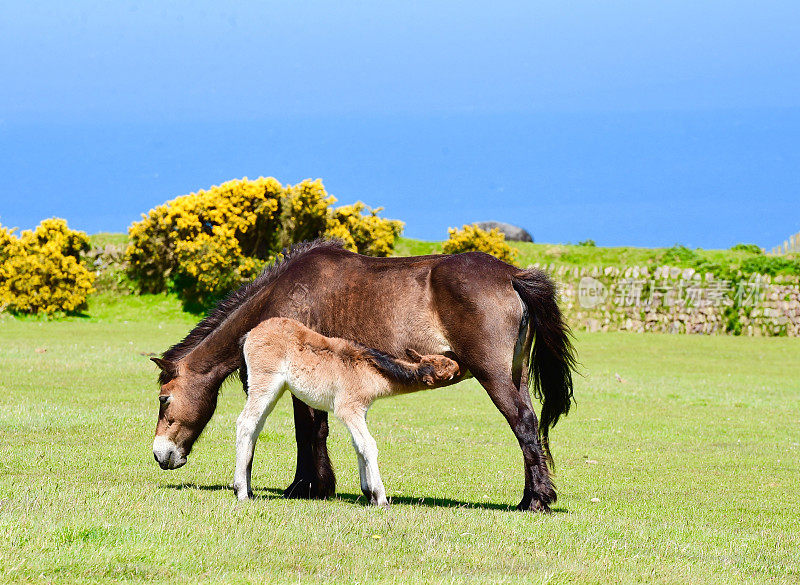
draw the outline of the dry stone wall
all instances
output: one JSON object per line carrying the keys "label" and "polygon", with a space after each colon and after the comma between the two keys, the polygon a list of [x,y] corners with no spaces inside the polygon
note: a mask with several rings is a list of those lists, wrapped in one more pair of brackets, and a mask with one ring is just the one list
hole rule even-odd
{"label": "dry stone wall", "polygon": [[800,282],[797,276],[783,276],[755,275],[748,277],[740,275],[731,280],[722,280],[709,273],[701,274],[690,268],[633,266],[629,267],[575,267],[551,264],[538,267],[550,274],[559,285],[562,306],[569,322],[575,330],[718,334],[737,334],[755,336],[800,336]]}

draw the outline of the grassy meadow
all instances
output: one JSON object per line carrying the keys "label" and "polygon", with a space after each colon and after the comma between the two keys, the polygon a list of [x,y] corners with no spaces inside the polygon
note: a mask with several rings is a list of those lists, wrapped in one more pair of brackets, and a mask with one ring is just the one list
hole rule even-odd
{"label": "grassy meadow", "polygon": [[366,507],[360,495],[355,457],[342,424],[333,422],[330,446],[339,481],[336,501],[284,501],[279,494],[293,476],[295,451],[290,399],[284,397],[259,438],[254,469],[255,501],[238,504],[228,487],[233,471],[235,419],[244,399],[239,384],[225,385],[216,415],[183,468],[165,473],[153,461],[151,446],[157,411],[156,370],[144,354],[160,352],[183,336],[196,318],[181,312],[178,301],[168,296],[116,297],[94,296],[86,316],[53,321],[0,316],[0,583],[196,582],[267,583],[336,581],[342,583],[469,582],[502,583],[779,583],[800,582],[800,344],[797,339],[609,334],[580,334],[576,341],[583,372],[576,385],[577,407],[553,432],[559,499],[551,516],[514,512],[523,482],[521,454],[509,428],[477,383],[467,380],[456,387],[377,402],[369,421],[379,446],[381,470],[393,504],[388,510]]}
{"label": "grassy meadow", "polygon": [[[746,262],[762,255],[751,250],[741,249],[690,249],[677,245],[671,248],[645,248],[628,246],[612,247],[590,245],[508,242],[518,253],[517,264],[522,267],[536,264],[555,264],[570,267],[614,266],[619,267],[636,266],[656,266],[662,264],[680,267],[691,267],[714,272],[736,270]],[[401,237],[397,239],[395,246],[395,255],[403,256],[441,253],[443,242],[424,241]],[[797,254],[788,254],[783,257],[790,263],[800,260]],[[796,263],[780,272],[797,274]]]}
{"label": "grassy meadow", "polygon": [[[535,264],[553,264],[569,266],[653,266],[664,264],[672,266],[711,269],[738,269],[745,262],[761,255],[750,250],[740,249],[689,249],[678,246],[670,248],[645,248],[628,246],[610,247],[592,245],[508,242],[518,252],[517,264],[524,267]],[[400,236],[395,240],[394,256],[409,256],[441,253],[443,242],[419,240]],[[101,249],[111,245],[123,250],[129,240],[126,233],[98,233],[90,236],[91,246]],[[790,262],[800,262],[800,255],[793,253],[782,256]],[[782,271],[797,274],[796,267]]]}

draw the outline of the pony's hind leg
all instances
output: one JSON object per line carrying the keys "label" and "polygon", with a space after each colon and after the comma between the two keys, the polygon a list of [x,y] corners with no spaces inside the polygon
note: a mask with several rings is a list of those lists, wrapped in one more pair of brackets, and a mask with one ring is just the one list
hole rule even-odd
{"label": "pony's hind leg", "polygon": [[525,470],[525,485],[523,497],[517,507],[522,510],[550,512],[549,505],[556,501],[556,494],[538,436],[538,422],[529,397],[526,384],[516,385],[509,374],[492,375],[477,373],[476,377],[486,390],[495,405],[505,417],[517,439],[522,450]]}
{"label": "pony's hind leg", "polygon": [[261,431],[265,421],[285,389],[285,382],[281,376],[273,375],[261,380],[251,379],[246,403],[237,421],[236,460],[233,488],[239,501],[252,497],[251,482],[252,464],[257,437]]}
{"label": "pony's hind leg", "polygon": [[385,489],[381,478],[377,462],[378,449],[375,441],[369,432],[366,424],[365,411],[358,412],[336,413],[348,429],[351,435],[353,445],[358,458],[361,488],[371,505],[388,506]]}

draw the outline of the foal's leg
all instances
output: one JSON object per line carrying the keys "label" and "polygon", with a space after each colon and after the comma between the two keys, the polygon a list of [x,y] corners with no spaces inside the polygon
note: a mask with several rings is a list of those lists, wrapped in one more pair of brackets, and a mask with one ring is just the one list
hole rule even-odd
{"label": "foal's leg", "polygon": [[257,438],[263,427],[266,418],[270,413],[285,389],[285,383],[282,377],[275,375],[263,380],[253,381],[249,388],[248,396],[244,407],[237,421],[236,462],[233,487],[239,501],[252,497],[251,482],[252,463]]}
{"label": "foal's leg", "polygon": [[388,506],[385,489],[381,478],[377,463],[377,446],[366,425],[365,410],[357,412],[336,413],[349,430],[358,459],[361,485],[362,491],[372,505]]}
{"label": "foal's leg", "polygon": [[362,493],[368,498],[370,497],[370,491],[367,476],[366,460],[362,454],[356,446],[355,440],[351,432],[351,437],[356,454],[360,480],[360,485]]}

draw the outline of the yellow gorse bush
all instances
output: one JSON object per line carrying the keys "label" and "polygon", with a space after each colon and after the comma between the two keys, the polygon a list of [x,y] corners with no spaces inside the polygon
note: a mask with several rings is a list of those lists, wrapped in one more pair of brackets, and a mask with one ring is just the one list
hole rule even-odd
{"label": "yellow gorse bush", "polygon": [[34,231],[24,230],[18,238],[12,231],[0,226],[0,306],[21,313],[41,313],[48,314],[77,311],[85,306],[87,296],[91,293],[95,275],[80,263],[80,255],[89,250],[89,240],[85,233],[69,229],[65,220],[57,218],[42,220]]}
{"label": "yellow gorse bush", "polygon": [[327,193],[321,181],[304,180],[296,185],[284,186],[273,177],[250,180],[246,177],[173,199],[155,208],[129,228],[129,245],[126,252],[129,276],[145,292],[177,291],[187,305],[198,307],[206,306],[225,293],[250,280],[284,248],[297,242],[324,236],[341,238],[349,249],[367,254],[385,256],[391,253],[395,238],[402,230],[402,222],[377,217],[378,210],[371,210],[361,203],[332,209],[336,199]]}
{"label": "yellow gorse bush", "polygon": [[336,198],[327,194],[320,179],[315,181],[306,180],[294,186],[286,186],[281,215],[282,248],[294,243],[317,238],[324,234],[327,226],[330,207],[336,202]]}
{"label": "yellow gorse bush", "polygon": [[507,263],[514,264],[517,259],[518,251],[510,246],[505,240],[505,235],[496,228],[486,231],[474,225],[464,225],[462,229],[448,228],[449,239],[443,245],[443,252],[448,254],[475,251],[488,253]]}
{"label": "yellow gorse bush", "polygon": [[245,280],[259,269],[244,260],[247,256],[267,258],[279,246],[280,202],[284,189],[277,180],[262,178],[251,182],[245,178],[176,198],[151,210],[140,222],[133,223],[129,229],[129,243],[126,253],[129,275],[138,285],[142,292],[157,293],[173,287],[186,289],[186,298],[202,302],[200,297],[230,288],[239,276]]}
{"label": "yellow gorse bush", "polygon": [[365,255],[384,257],[388,256],[392,253],[395,240],[402,232],[404,225],[403,221],[386,219],[378,216],[382,208],[370,208],[360,201],[352,205],[342,206],[333,211],[330,215],[326,232],[329,237],[341,239],[344,243],[346,248]]}

